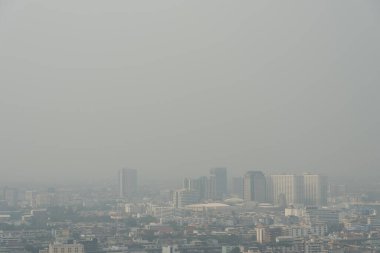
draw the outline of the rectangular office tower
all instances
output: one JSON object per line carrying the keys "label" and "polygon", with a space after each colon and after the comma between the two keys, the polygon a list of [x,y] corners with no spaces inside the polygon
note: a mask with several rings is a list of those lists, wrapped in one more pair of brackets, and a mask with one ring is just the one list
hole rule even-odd
{"label": "rectangular office tower", "polygon": [[120,198],[128,197],[132,197],[133,195],[137,193],[137,170],[134,169],[130,169],[124,168],[119,171],[119,175],[118,179],[119,183],[119,194]]}
{"label": "rectangular office tower", "polygon": [[209,192],[209,179],[205,176],[203,176],[195,179],[189,178],[185,178],[183,184],[183,188],[191,191],[195,191],[198,192],[199,196],[199,200],[203,200],[210,199]]}
{"label": "rectangular office tower", "polygon": [[244,176],[243,182],[244,188],[244,200],[247,201],[253,201],[261,203],[263,203],[267,201],[267,184],[265,176],[261,171],[248,171]]}
{"label": "rectangular office tower", "polygon": [[225,168],[214,168],[210,170],[210,178],[211,178],[215,181],[212,183],[216,184],[214,186],[215,188],[211,191],[214,191],[216,200],[217,199],[222,199],[227,193],[227,169]]}

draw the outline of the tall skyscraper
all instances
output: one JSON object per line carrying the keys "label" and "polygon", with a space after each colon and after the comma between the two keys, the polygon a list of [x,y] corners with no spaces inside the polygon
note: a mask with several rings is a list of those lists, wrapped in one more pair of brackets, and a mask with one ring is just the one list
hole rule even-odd
{"label": "tall skyscraper", "polygon": [[210,175],[207,179],[207,195],[208,199],[215,199],[217,198],[216,191],[216,177],[214,175]]}
{"label": "tall skyscraper", "polygon": [[130,169],[124,168],[119,171],[119,179],[118,177],[119,183],[119,196],[122,198],[127,197],[131,197],[135,194],[137,193],[137,170],[133,169]]}
{"label": "tall skyscraper", "polygon": [[309,205],[313,205],[322,206],[327,204],[327,196],[328,188],[327,177],[325,176],[320,175],[316,174],[304,174],[303,179],[304,177],[304,199],[305,204]]}
{"label": "tall skyscraper", "polygon": [[210,176],[213,177],[214,177],[215,183],[215,197],[218,199],[222,199],[227,193],[227,169],[225,168],[214,168],[210,170]]}
{"label": "tall skyscraper", "polygon": [[278,175],[271,175],[270,180],[272,199],[274,204],[282,204],[286,205],[293,204],[299,204],[303,203],[303,180],[302,176],[293,175],[285,174]]}
{"label": "tall skyscraper", "polygon": [[267,201],[267,185],[265,175],[260,171],[248,171],[244,176],[244,200],[247,201],[253,201],[262,203]]}
{"label": "tall skyscraper", "polygon": [[207,177],[205,176],[201,176],[203,177],[198,178],[198,187],[200,194],[200,198],[203,199],[207,199],[209,198],[208,193],[208,189],[209,187],[208,182],[209,182]]}

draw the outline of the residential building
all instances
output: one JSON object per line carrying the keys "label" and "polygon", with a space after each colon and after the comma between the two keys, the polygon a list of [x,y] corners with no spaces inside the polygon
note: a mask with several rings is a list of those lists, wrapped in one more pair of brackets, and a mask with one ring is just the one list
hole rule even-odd
{"label": "residential building", "polygon": [[273,203],[277,204],[286,205],[303,203],[303,180],[301,176],[290,174],[281,174],[277,175],[270,175],[270,181],[272,196]]}
{"label": "residential building", "polygon": [[304,200],[305,204],[310,205],[312,205],[323,206],[327,204],[327,195],[328,189],[327,178],[328,177],[317,174],[304,174],[303,179],[304,177]]}

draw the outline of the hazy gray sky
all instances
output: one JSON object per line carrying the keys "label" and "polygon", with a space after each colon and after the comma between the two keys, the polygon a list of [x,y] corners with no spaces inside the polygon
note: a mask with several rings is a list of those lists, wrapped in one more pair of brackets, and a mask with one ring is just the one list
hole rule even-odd
{"label": "hazy gray sky", "polygon": [[95,180],[114,177],[120,167],[138,168],[141,175],[150,178],[171,178],[207,174],[210,167],[226,166],[232,174],[239,175],[249,169],[261,169],[265,171],[321,171],[333,176],[343,172],[346,177],[373,178],[380,175],[380,98],[380,1],[327,0],[313,1],[139,1],[100,1],[0,0],[0,181],[59,180],[74,178]]}

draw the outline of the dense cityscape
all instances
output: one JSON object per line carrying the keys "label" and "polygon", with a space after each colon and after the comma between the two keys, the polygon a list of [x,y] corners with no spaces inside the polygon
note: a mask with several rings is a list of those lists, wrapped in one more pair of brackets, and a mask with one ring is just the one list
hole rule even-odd
{"label": "dense cityscape", "polygon": [[265,0],[240,1],[166,0],[153,1],[127,0],[98,1],[90,0],[0,0],[0,253],[380,253],[380,0],[269,1]]}
{"label": "dense cityscape", "polygon": [[113,253],[136,252],[159,253],[186,252],[259,253],[280,252],[284,253],[299,252],[315,253],[320,252],[332,253],[349,252],[377,252],[380,244],[380,221],[377,214],[380,209],[380,197],[375,188],[366,192],[359,192],[344,185],[331,183],[325,175],[306,173],[301,175],[293,174],[265,174],[261,171],[248,171],[240,177],[229,177],[227,168],[214,168],[206,175],[195,178],[184,178],[180,188],[151,187],[139,183],[138,170],[132,169],[121,169],[117,176],[118,183],[113,185],[88,187],[83,186],[38,188],[20,186],[3,188],[0,205],[0,252],[19,253],[23,252],[38,253]]}

